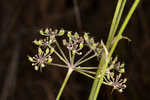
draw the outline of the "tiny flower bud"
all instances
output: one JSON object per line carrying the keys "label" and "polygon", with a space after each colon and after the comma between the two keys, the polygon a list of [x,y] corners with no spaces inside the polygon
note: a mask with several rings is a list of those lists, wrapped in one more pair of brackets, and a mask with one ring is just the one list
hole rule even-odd
{"label": "tiny flower bud", "polygon": [[50,53],[51,55],[54,51],[54,48],[51,48]]}
{"label": "tiny flower bud", "polygon": [[101,54],[102,50],[103,49],[97,49],[97,53],[100,54]]}
{"label": "tiny flower bud", "polygon": [[92,43],[94,43],[94,38],[91,38],[90,41]]}
{"label": "tiny flower bud", "polygon": [[66,39],[63,39],[63,45],[66,45]]}
{"label": "tiny flower bud", "polygon": [[124,70],[123,68],[119,70],[120,73],[124,73],[125,72],[125,68]]}
{"label": "tiny flower bud", "polygon": [[125,64],[123,62],[123,65],[122,63],[120,67],[123,68],[124,68]]}
{"label": "tiny flower bud", "polygon": [[84,33],[84,39],[87,40],[88,40],[88,34],[86,33]]}
{"label": "tiny flower bud", "polygon": [[50,64],[52,62],[52,58],[50,57],[47,62],[47,64]]}
{"label": "tiny flower bud", "polygon": [[72,35],[70,30],[67,34],[68,37],[71,38],[71,34]]}
{"label": "tiny flower bud", "polygon": [[41,46],[42,45],[42,41],[38,40],[40,41],[35,40],[32,42],[36,45]]}
{"label": "tiny flower bud", "polygon": [[123,81],[123,83],[126,83],[127,82],[127,78],[126,77]]}
{"label": "tiny flower bud", "polygon": [[83,43],[79,43],[81,44],[79,45],[81,50],[83,47]]}
{"label": "tiny flower bud", "polygon": [[46,48],[46,49],[45,53],[48,54],[49,52],[49,48]]}
{"label": "tiny flower bud", "polygon": [[121,93],[124,91],[121,89],[119,89],[118,92]]}
{"label": "tiny flower bud", "polygon": [[40,30],[40,34],[43,35],[44,35],[44,34],[43,30]]}
{"label": "tiny flower bud", "polygon": [[65,32],[65,30],[63,29],[61,29],[58,34],[58,36],[63,36]]}
{"label": "tiny flower bud", "polygon": [[42,53],[43,52],[41,48],[39,46],[38,51],[38,55],[41,55]]}
{"label": "tiny flower bud", "polygon": [[45,30],[46,35],[47,34],[49,33],[49,29],[47,27]]}
{"label": "tiny flower bud", "polygon": [[82,55],[82,52],[79,52],[78,55]]}
{"label": "tiny flower bud", "polygon": [[45,64],[42,63],[40,66],[41,68],[45,67]]}
{"label": "tiny flower bud", "polygon": [[38,71],[39,67],[38,66],[34,66],[34,70]]}
{"label": "tiny flower bud", "polygon": [[33,62],[34,61],[32,57],[28,56],[28,60],[31,62]]}
{"label": "tiny flower bud", "polygon": [[122,88],[125,89],[126,87],[125,83],[124,85],[123,83]]}
{"label": "tiny flower bud", "polygon": [[75,32],[74,36],[75,38],[79,38],[79,36],[77,32]]}

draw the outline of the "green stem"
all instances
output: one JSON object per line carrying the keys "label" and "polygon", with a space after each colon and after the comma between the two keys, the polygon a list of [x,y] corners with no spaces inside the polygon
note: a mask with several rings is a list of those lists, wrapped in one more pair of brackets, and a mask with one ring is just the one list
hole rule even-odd
{"label": "green stem", "polygon": [[71,54],[71,50],[67,49],[69,50],[69,57],[71,65],[72,63],[72,59],[70,58],[72,58]]}
{"label": "green stem", "polygon": [[84,54],[85,55],[81,57],[75,64],[75,65],[85,58],[87,56],[92,52],[91,48],[89,51]]}
{"label": "green stem", "polygon": [[77,69],[98,69],[98,67],[77,67]]}
{"label": "green stem", "polygon": [[111,49],[109,55],[109,59],[111,57],[120,39],[122,39],[122,34],[124,31],[128,23],[131,18],[131,17],[133,14],[136,8],[140,1],[141,0],[135,0],[135,1],[132,6],[126,18],[125,19],[125,20],[120,29],[115,41]]}
{"label": "green stem", "polygon": [[92,71],[86,70],[81,70],[80,68],[80,70],[89,74],[97,75],[95,74],[97,73]]}
{"label": "green stem", "polygon": [[74,63],[75,57],[75,53],[73,53],[72,56],[72,66]]}
{"label": "green stem", "polygon": [[65,60],[69,63],[69,62],[65,55],[58,42],[56,40],[56,44],[58,48]]}
{"label": "green stem", "polygon": [[47,64],[50,65],[55,66],[63,68],[69,68],[65,65],[64,65],[53,63],[49,63],[51,64]]}
{"label": "green stem", "polygon": [[110,46],[111,45],[114,38],[114,36],[117,30],[121,17],[125,6],[126,0],[118,0],[117,6],[115,12],[111,26],[108,38],[106,45],[108,50],[109,50]]}
{"label": "green stem", "polygon": [[[58,52],[54,49],[54,52],[60,59],[61,60],[66,64],[68,65],[68,63]],[[49,46],[49,48],[53,48],[54,47]]]}
{"label": "green stem", "polygon": [[[103,78],[105,74],[106,69],[108,65],[110,59],[119,41],[122,37],[122,33],[123,33],[131,17],[137,6],[139,2],[139,0],[135,0],[126,18],[125,19],[125,20],[122,25],[116,38],[116,40],[115,40],[113,45],[107,58],[103,57],[106,55],[104,53],[103,55],[100,62],[98,70],[97,70],[96,79],[94,81],[91,92],[89,98],[89,100],[96,100],[98,96],[98,94],[100,90],[100,88],[103,82]],[[100,68],[101,69],[102,66],[103,68],[102,73],[99,72],[101,72]],[[99,74],[100,76],[100,78],[97,77]]]}
{"label": "green stem", "polygon": [[55,49],[54,52],[60,59],[61,60],[66,64],[68,64],[66,60],[65,62],[65,60]]}
{"label": "green stem", "polygon": [[67,83],[69,79],[71,74],[73,71],[73,69],[71,68],[69,68],[67,74],[61,87],[57,96],[56,100],[60,100],[60,98]]}
{"label": "green stem", "polygon": [[79,73],[84,75],[92,79],[94,79],[96,78],[80,70],[76,69],[74,70],[78,72],[79,72]]}
{"label": "green stem", "polygon": [[94,55],[93,55],[85,59],[80,62],[75,64],[75,66],[77,66],[93,58],[97,55],[96,54]]}

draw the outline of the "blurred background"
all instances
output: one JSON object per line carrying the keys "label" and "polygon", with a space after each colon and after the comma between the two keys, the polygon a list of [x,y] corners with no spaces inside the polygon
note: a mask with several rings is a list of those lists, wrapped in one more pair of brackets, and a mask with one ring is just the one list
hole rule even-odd
{"label": "blurred background", "polygon": [[[35,47],[32,42],[34,39],[39,38],[39,30],[42,28],[63,28],[69,30],[76,31],[80,33],[86,32],[90,32],[92,36],[94,36],[96,40],[101,40],[106,41],[111,23],[117,2],[117,0],[0,0],[0,31],[0,54],[1,52],[0,61],[0,100],[54,100],[62,83],[66,73],[66,70],[59,68],[51,67],[47,67],[41,72],[36,72],[31,65],[31,64],[27,59],[27,55],[30,54],[31,55],[35,53]],[[149,60],[150,52],[150,0],[141,0],[140,4],[136,10],[125,31],[124,35],[129,37],[133,42],[129,42],[126,40],[122,40],[119,44],[115,53],[117,56],[118,54],[120,60],[126,63],[126,72],[125,76],[128,78],[127,87],[123,93],[121,94],[115,91],[111,94],[111,87],[103,85],[98,100],[150,100],[150,70],[149,66],[150,58]],[[61,100],[87,100],[89,95],[92,83],[92,80],[84,76],[74,72],[65,90]],[[124,14],[122,19],[124,19],[128,11],[134,0],[127,0]],[[96,63],[92,61],[88,63],[94,64]]]}

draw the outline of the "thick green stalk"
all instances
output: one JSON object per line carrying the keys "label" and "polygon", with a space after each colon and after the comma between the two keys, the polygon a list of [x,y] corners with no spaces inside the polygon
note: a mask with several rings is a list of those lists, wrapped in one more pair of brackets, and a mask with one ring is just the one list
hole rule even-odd
{"label": "thick green stalk", "polygon": [[[108,56],[105,58],[105,54],[103,54],[103,55],[100,62],[99,67],[97,71],[96,78],[94,81],[91,91],[89,98],[89,100],[96,100],[98,96],[98,94],[100,90],[100,88],[103,82],[104,75],[110,59],[119,41],[122,37],[122,33],[123,33],[131,17],[137,6],[139,2],[139,0],[135,0],[127,16],[120,29],[118,34],[117,35],[116,40],[114,42],[114,44],[113,44]],[[100,70],[103,66],[103,70],[102,71]],[[100,78],[99,76],[100,74]]]}
{"label": "thick green stalk", "polygon": [[133,14],[136,8],[140,1],[141,0],[135,0],[135,1],[132,6],[126,18],[125,19],[125,20],[122,25],[117,36],[115,41],[110,51],[109,56],[111,57],[120,39],[122,39],[122,34],[124,31],[128,23],[131,18],[131,17]]}
{"label": "thick green stalk", "polygon": [[60,100],[60,98],[67,83],[69,79],[71,74],[73,71],[73,69],[71,68],[69,68],[66,76],[60,90],[59,91],[58,95],[57,96],[56,100]]}
{"label": "thick green stalk", "polygon": [[109,49],[114,38],[114,36],[117,30],[121,17],[125,6],[126,0],[118,0],[117,6],[115,12],[111,26],[108,38],[106,45],[107,49],[109,50]]}
{"label": "thick green stalk", "polygon": [[[107,47],[109,50],[111,42],[112,41],[115,34],[116,30],[118,26],[117,24],[116,26],[117,21],[119,24],[120,18],[118,20],[119,14],[121,18],[121,16],[120,11],[121,11],[124,9],[121,10],[121,8],[124,8],[120,6],[124,6],[122,4],[123,0],[118,0],[117,6],[115,12],[111,26],[107,42]],[[105,62],[105,56],[104,52],[100,61],[98,71],[97,69],[96,79],[94,80],[93,84],[89,98],[89,100],[96,100],[97,97],[94,95],[98,95],[94,92],[96,92],[96,89],[98,89],[97,84],[98,86],[99,81],[103,81],[101,77],[100,79],[98,78],[97,77],[98,76],[99,76],[101,70],[99,69],[102,69],[101,66],[102,68]],[[103,72],[105,72],[106,69],[103,69]],[[103,74],[105,73],[101,73],[101,76],[103,76]]]}

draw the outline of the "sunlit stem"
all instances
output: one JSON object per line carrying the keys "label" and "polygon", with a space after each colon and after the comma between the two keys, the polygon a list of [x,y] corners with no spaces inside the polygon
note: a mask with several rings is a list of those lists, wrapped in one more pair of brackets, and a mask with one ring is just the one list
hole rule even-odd
{"label": "sunlit stem", "polygon": [[69,68],[65,65],[64,65],[53,63],[49,63],[51,64],[47,64],[50,65],[55,66],[63,68]]}
{"label": "sunlit stem", "polygon": [[92,52],[91,48],[87,53],[83,54],[85,55],[81,57],[75,64],[75,65],[85,58],[87,56]]}
{"label": "sunlit stem", "polygon": [[117,5],[115,13],[113,19],[110,30],[108,38],[108,39],[106,44],[108,51],[113,40],[118,27],[122,14],[125,6],[126,0],[119,0]]}
{"label": "sunlit stem", "polygon": [[67,74],[61,87],[57,96],[56,100],[60,100],[60,98],[67,83],[69,79],[71,74],[72,74],[73,70],[72,68],[69,68]]}
{"label": "sunlit stem", "polygon": [[81,71],[91,74],[96,75],[96,72],[91,71],[87,70],[81,70]]}
{"label": "sunlit stem", "polygon": [[69,63],[69,62],[65,55],[58,42],[56,40],[56,44],[61,53],[66,61]]}
{"label": "sunlit stem", "polygon": [[74,64],[75,56],[76,53],[73,53],[72,56],[72,66]]}
{"label": "sunlit stem", "polygon": [[[59,60],[61,60],[66,64],[68,65],[68,62],[66,61],[65,60],[54,48],[54,53],[61,59]],[[53,48],[54,47],[49,46],[49,48]]]}
{"label": "sunlit stem", "polygon": [[67,49],[69,50],[69,56],[70,62],[72,65],[72,59],[71,50]]}
{"label": "sunlit stem", "polygon": [[110,86],[110,84],[106,82],[103,81],[103,84]]}
{"label": "sunlit stem", "polygon": [[77,67],[77,69],[98,69],[98,67]]}
{"label": "sunlit stem", "polygon": [[66,64],[68,64],[67,61],[65,61],[63,57],[60,55],[59,54],[55,49],[54,52],[60,59],[61,60]]}
{"label": "sunlit stem", "polygon": [[92,79],[94,79],[96,78],[80,70],[76,69],[74,70],[78,72],[79,72],[79,73],[84,75]]}
{"label": "sunlit stem", "polygon": [[[108,78],[107,80],[105,76],[104,79],[106,82],[107,83],[109,83]],[[103,80],[103,82],[104,82],[104,81]]]}
{"label": "sunlit stem", "polygon": [[96,57],[96,54],[93,55],[85,59],[80,62],[75,64],[75,66],[77,66],[95,57]]}
{"label": "sunlit stem", "polygon": [[139,0],[135,0],[129,12],[128,13],[128,14],[123,23],[116,37],[116,39],[113,44],[110,50],[110,51],[108,56],[105,60],[103,56],[102,57],[99,65],[99,69],[97,71],[96,78],[97,76],[97,74],[98,76],[101,70],[100,69],[102,66],[103,68],[100,78],[98,78],[95,79],[92,87],[90,95],[88,100],[97,100],[98,95],[102,84],[103,82],[103,78],[105,74],[107,66],[108,66],[109,60],[110,60],[113,53],[118,43],[122,36],[122,34],[124,31],[131,17],[137,6],[139,2]]}

